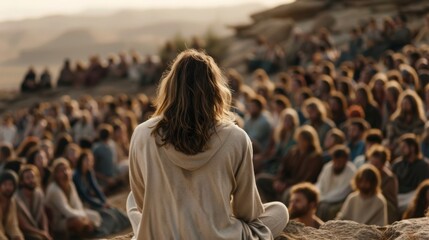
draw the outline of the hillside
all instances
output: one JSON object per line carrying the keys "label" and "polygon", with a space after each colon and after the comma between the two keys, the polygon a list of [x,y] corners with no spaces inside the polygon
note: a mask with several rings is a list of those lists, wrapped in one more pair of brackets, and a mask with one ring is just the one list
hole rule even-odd
{"label": "hillside", "polygon": [[[86,59],[88,55],[96,53],[103,54],[128,50],[118,47],[125,46],[137,49],[144,44],[150,46],[145,48],[149,53],[154,53],[162,42],[180,33],[185,37],[204,34],[210,28],[220,35],[224,36],[233,33],[226,25],[249,21],[249,14],[263,9],[262,5],[255,4],[239,5],[240,6],[197,9],[188,8],[180,9],[130,10],[124,10],[106,15],[98,15],[92,16],[87,13],[67,16],[49,16],[38,19],[30,19],[19,21],[9,21],[0,23],[0,63],[29,65],[29,55],[35,55],[38,60],[37,64],[45,64],[45,57],[39,53],[57,48],[71,49],[61,53],[73,53],[78,57]],[[98,48],[92,51],[87,50],[93,48],[93,43],[108,46]],[[73,48],[78,45],[82,50]],[[68,55],[63,54],[62,58]],[[116,50],[113,46],[117,46]]]}
{"label": "hillside", "polygon": [[231,42],[230,47],[229,58],[223,63],[227,66],[242,69],[248,52],[242,49],[252,49],[255,45],[254,39],[260,35],[265,36],[271,44],[277,44],[285,48],[286,52],[293,49],[294,36],[301,32],[314,32],[320,28],[324,27],[330,30],[336,46],[344,47],[348,42],[351,29],[373,18],[380,22],[387,16],[393,16],[401,14],[408,18],[408,25],[412,31],[417,31],[423,24],[423,15],[429,12],[429,1],[421,0],[309,0],[299,0],[292,3],[280,5],[276,7],[256,12],[251,15],[252,22],[248,24],[239,24],[230,26],[235,32],[234,37],[228,40]]}

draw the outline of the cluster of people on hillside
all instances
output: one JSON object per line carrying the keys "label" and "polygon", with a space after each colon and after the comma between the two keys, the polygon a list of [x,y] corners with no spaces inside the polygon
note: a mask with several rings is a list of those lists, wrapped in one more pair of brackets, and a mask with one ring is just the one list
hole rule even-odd
{"label": "cluster of people on hillside", "polygon": [[[318,226],[320,222],[335,219],[346,219],[366,224],[385,225],[404,218],[424,217],[429,205],[429,157],[428,153],[429,131],[429,88],[427,84],[429,65],[429,45],[406,45],[398,51],[387,50],[379,61],[361,55],[352,61],[344,61],[337,68],[332,60],[313,61],[306,67],[291,67],[273,79],[261,68],[253,72],[251,85],[246,85],[241,75],[232,68],[226,73],[233,91],[235,112],[241,118],[238,122],[252,139],[256,179],[259,191],[265,202],[279,200],[289,204],[291,218],[299,219],[312,226]],[[306,219],[305,212],[318,214]],[[302,195],[297,198],[296,191]]]}
{"label": "cluster of people on hillside", "polygon": [[[363,224],[386,225],[401,219],[425,216],[429,206],[429,95],[429,45],[411,45],[409,41],[393,41],[393,36],[406,35],[404,19],[399,17],[381,30],[373,23],[364,28],[362,48],[348,56],[340,63],[327,52],[331,45],[328,32],[320,35],[320,42],[326,42],[326,46],[316,48],[324,50],[317,58],[313,51],[297,53],[300,59],[275,77],[270,77],[265,67],[254,66],[251,84],[246,84],[242,74],[231,68],[225,74],[233,95],[232,103],[237,125],[244,129],[252,141],[254,171],[258,189],[263,201],[282,201],[288,206],[291,218],[316,228],[330,219],[352,220]],[[97,100],[87,95],[77,100],[64,96],[59,103],[41,103],[4,116],[0,131],[0,160],[1,220],[0,233],[11,238],[34,237],[38,239],[49,239],[56,234],[64,236],[104,236],[130,225],[120,210],[110,207],[105,195],[128,184],[128,150],[131,134],[136,126],[150,117],[154,110],[150,99],[144,95],[134,96],[120,95],[115,97],[107,96]],[[109,68],[105,68],[96,58],[78,81],[70,67],[61,73],[59,83],[72,85],[76,83],[93,85],[108,74],[133,78],[132,67],[122,57],[120,62],[110,61]],[[389,44],[380,51],[380,60],[365,52],[373,47],[379,48],[381,43]],[[162,55],[162,62],[167,62],[175,56],[174,46],[166,46],[169,51]],[[427,35],[420,33],[422,40]],[[145,84],[155,83],[148,80]]]}
{"label": "cluster of people on hillside", "polygon": [[316,29],[312,32],[304,32],[299,29],[294,29],[293,35],[284,46],[276,45],[270,42],[270,40],[262,36],[256,38],[256,46],[250,55],[248,61],[248,69],[251,73],[258,68],[262,68],[269,74],[275,73],[291,66],[307,66],[315,62],[327,60],[332,62],[337,66],[345,61],[354,61],[361,55],[375,59],[379,59],[388,50],[397,51],[406,45],[412,43],[423,44],[429,39],[429,15],[425,17],[424,26],[418,29],[411,29],[407,24],[407,17],[403,15],[398,15],[394,17],[386,17],[377,20],[373,18],[369,19],[350,31],[347,44],[341,45],[335,43],[332,36],[332,31],[327,28]]}
{"label": "cluster of people on hillside", "polygon": [[3,115],[0,130],[0,239],[67,239],[93,237],[105,237],[132,227],[126,214],[112,206],[105,197],[129,189],[128,171],[128,151],[131,134],[137,123],[147,119],[153,110],[147,97],[143,95],[132,97],[121,95],[116,97],[105,96],[99,100],[87,95],[77,100],[64,96],[59,102],[46,102],[38,103],[33,106]]}
{"label": "cluster of people on hillside", "polygon": [[[164,70],[168,68],[180,50],[180,46],[172,41],[167,41],[160,51],[158,55],[145,54],[143,58],[137,51],[132,51],[128,54],[124,53],[120,53],[116,55],[112,54],[105,59],[97,55],[90,56],[87,64],[81,61],[77,60],[73,62],[71,59],[65,59],[55,82],[47,66],[39,76],[32,65],[26,72],[20,86],[21,92],[30,93],[51,89],[55,87],[93,87],[104,81],[115,80],[122,80],[126,79],[141,86],[153,85],[158,83]],[[201,51],[205,46],[204,40],[196,36],[191,39],[188,46]],[[182,45],[187,45],[184,41]]]}
{"label": "cluster of people on hillside", "polygon": [[[80,61],[73,62],[69,59],[65,60],[58,75],[57,81],[53,82],[51,72],[46,68],[38,78],[36,72],[31,66],[25,75],[20,88],[22,92],[30,93],[53,88],[53,86],[60,87],[91,87],[96,85],[103,81],[111,79],[128,79],[142,86],[157,83],[162,73],[162,69],[172,60],[171,53],[177,54],[174,48],[170,50],[164,50],[165,54],[171,54],[162,57],[166,57],[161,60],[156,56],[147,55],[143,61],[138,53],[133,52],[128,55],[122,53],[117,56],[111,55],[105,61],[97,56],[90,57],[87,65]],[[170,49],[167,45],[165,49]]]}

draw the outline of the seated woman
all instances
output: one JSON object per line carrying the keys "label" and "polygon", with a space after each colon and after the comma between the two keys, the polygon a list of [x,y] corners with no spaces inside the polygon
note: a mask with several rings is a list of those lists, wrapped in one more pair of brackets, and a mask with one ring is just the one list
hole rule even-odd
{"label": "seated woman", "polygon": [[83,151],[80,155],[77,161],[77,165],[73,175],[73,181],[75,185],[80,198],[84,204],[97,211],[101,216],[104,222],[108,222],[111,228],[109,228],[111,233],[116,233],[121,231],[129,227],[130,225],[128,218],[121,212],[117,209],[112,207],[107,203],[105,195],[102,192],[95,177],[94,168],[93,170],[94,161],[93,156],[91,151]]}
{"label": "seated woman", "polygon": [[426,180],[421,183],[417,189],[413,200],[409,205],[403,216],[403,219],[418,218],[426,216],[429,212],[429,180]]}
{"label": "seated woman", "polygon": [[261,162],[261,174],[276,174],[280,164],[281,160],[286,156],[288,152],[296,143],[294,136],[296,130],[299,126],[299,120],[297,112],[291,108],[287,108],[281,112],[278,126],[274,132],[272,141],[273,143],[269,150],[264,153],[254,156],[254,161],[255,167],[258,163],[258,161]]}
{"label": "seated woman", "polygon": [[61,234],[61,239],[67,239],[73,236],[81,238],[93,236],[101,237],[109,234],[110,228],[106,224],[102,224],[102,220],[98,212],[84,208],[82,203],[79,198],[74,184],[72,181],[72,172],[69,164],[67,160],[63,158],[60,158],[53,161],[52,170],[53,180],[49,185],[46,192],[46,197],[45,204],[52,214],[51,228],[55,234]]}

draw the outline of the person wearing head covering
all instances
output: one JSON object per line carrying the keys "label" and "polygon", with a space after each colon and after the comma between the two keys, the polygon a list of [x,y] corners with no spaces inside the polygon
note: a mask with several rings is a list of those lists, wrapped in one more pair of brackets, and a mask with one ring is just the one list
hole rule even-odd
{"label": "person wearing head covering", "polygon": [[20,240],[24,239],[23,235],[19,228],[17,214],[17,210],[15,197],[13,196],[18,184],[18,178],[15,173],[9,170],[7,170],[0,174],[0,238],[1,240],[5,239]]}
{"label": "person wearing head covering", "polygon": [[61,233],[63,239],[74,235],[81,238],[95,235],[97,227],[101,225],[101,218],[99,214],[93,210],[85,209],[79,197],[72,179],[72,175],[70,166],[67,160],[63,158],[55,159],[52,168],[52,174],[53,180],[49,185],[46,191],[46,195],[45,206],[51,210],[53,217],[51,222],[54,233],[57,234]]}

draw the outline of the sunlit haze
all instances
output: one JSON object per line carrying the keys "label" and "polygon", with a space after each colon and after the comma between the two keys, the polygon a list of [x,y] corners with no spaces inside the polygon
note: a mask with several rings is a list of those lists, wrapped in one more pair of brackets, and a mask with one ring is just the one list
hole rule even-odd
{"label": "sunlit haze", "polygon": [[123,9],[142,9],[165,8],[198,7],[213,7],[235,5],[249,3],[256,3],[271,6],[294,1],[295,0],[236,0],[232,1],[228,0],[206,0],[202,1],[186,0],[159,0],[155,1],[139,0],[75,0],[39,0],[35,1],[23,0],[16,0],[10,1],[2,0],[0,3],[0,21],[11,20],[17,20],[25,18],[34,18],[49,15],[78,13],[88,11],[93,14],[97,13],[101,13]]}

